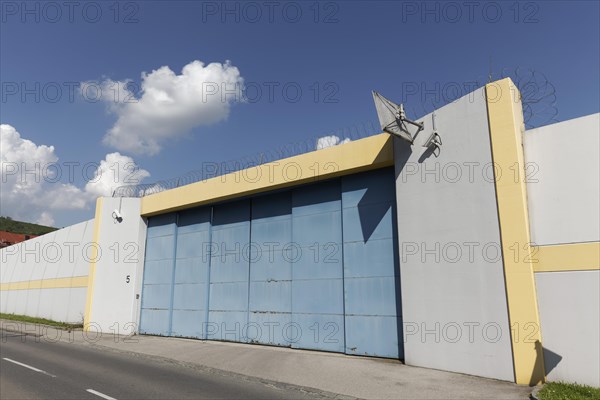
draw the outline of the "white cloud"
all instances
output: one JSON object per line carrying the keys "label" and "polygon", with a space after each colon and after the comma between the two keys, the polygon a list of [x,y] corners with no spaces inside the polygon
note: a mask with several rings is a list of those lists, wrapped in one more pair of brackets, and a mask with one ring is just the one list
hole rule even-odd
{"label": "white cloud", "polygon": [[52,216],[49,212],[43,211],[35,222],[37,224],[43,225],[46,226],[53,226],[55,222],[54,218]]}
{"label": "white cloud", "polygon": [[[54,146],[38,145],[29,140],[23,139],[12,125],[0,124],[0,164],[2,167],[2,183],[6,183],[10,176],[16,181],[17,174],[9,174],[14,166],[26,162],[37,162],[45,165],[55,162],[59,159],[54,153]],[[29,188],[34,189],[34,181],[14,182],[19,190],[26,190]]]}
{"label": "white cloud", "polygon": [[[103,139],[104,143],[119,150],[140,154],[154,155],[160,151],[163,143],[171,139],[181,137],[189,133],[192,128],[217,123],[228,118],[232,103],[242,100],[243,80],[238,69],[229,63],[211,63],[207,65],[200,61],[194,61],[183,67],[179,76],[166,65],[148,73],[142,73],[141,90],[138,98],[126,88],[128,81],[117,82],[110,80],[105,81],[99,86],[107,89],[102,91],[102,99],[109,104],[109,111],[117,116],[117,120],[113,127],[109,129]],[[81,90],[88,90],[89,85],[84,83]],[[128,97],[130,101],[121,101]]]}
{"label": "white cloud", "polygon": [[134,185],[138,184],[145,178],[149,177],[150,173],[144,169],[140,169],[131,157],[125,156],[115,152],[106,155],[105,160],[102,160],[93,177],[85,186],[85,191],[96,196],[112,196],[114,189],[119,186],[126,185]]}
{"label": "white cloud", "polygon": [[135,86],[131,80],[119,81],[114,81],[110,79],[106,79],[100,82],[88,81],[80,83],[80,91],[83,98],[88,102],[94,103],[95,102],[104,101],[109,106],[109,110],[113,112],[118,112],[120,104],[125,104],[134,102],[138,102],[134,93],[129,90],[135,88]]}
{"label": "white cloud", "polygon": [[148,171],[138,168],[132,158],[116,153],[108,154],[99,164],[94,176],[86,185],[84,189],[79,188],[72,183],[60,182],[60,176],[56,176],[57,169],[48,166],[60,165],[54,146],[40,145],[21,137],[20,133],[12,125],[0,124],[0,167],[1,173],[0,214],[20,220],[31,221],[50,225],[54,224],[53,210],[82,210],[90,206],[97,196],[110,196],[114,187],[129,184],[136,184],[150,175]]}
{"label": "white cloud", "polygon": [[316,149],[319,150],[330,147],[338,145],[347,143],[351,141],[350,137],[343,140],[341,140],[338,136],[332,135],[328,136],[326,136],[322,137],[317,140]]}
{"label": "white cloud", "polygon": [[86,201],[81,201],[82,191],[72,185],[59,183],[51,185],[46,182],[54,179],[55,170],[51,169],[45,170],[44,167],[56,163],[58,159],[53,146],[37,145],[32,141],[22,138],[15,128],[6,124],[0,124],[0,163],[2,190],[0,192],[1,214],[18,219],[24,219],[28,221],[50,221],[52,218],[47,209],[76,209],[84,207]]}

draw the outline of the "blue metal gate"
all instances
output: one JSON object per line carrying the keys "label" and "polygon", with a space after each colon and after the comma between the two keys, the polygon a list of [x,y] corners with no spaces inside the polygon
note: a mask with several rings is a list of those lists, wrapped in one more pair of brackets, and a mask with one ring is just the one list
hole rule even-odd
{"label": "blue metal gate", "polygon": [[144,275],[140,333],[257,343],[402,359],[400,288],[396,229],[394,176],[392,169],[381,169],[224,204],[203,207],[149,218]]}

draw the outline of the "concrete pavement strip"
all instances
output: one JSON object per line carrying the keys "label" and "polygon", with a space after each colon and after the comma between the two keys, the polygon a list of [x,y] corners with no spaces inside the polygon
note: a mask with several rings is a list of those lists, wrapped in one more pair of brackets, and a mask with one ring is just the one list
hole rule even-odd
{"label": "concrete pavement strip", "polygon": [[529,399],[532,388],[507,382],[436,370],[403,365],[399,361],[279,347],[167,337],[86,333],[80,330],[67,331],[52,327],[14,321],[0,320],[0,329],[4,330],[9,324],[12,331],[37,335],[34,340],[58,341],[82,345],[91,345],[139,356],[147,356],[207,370],[253,378],[263,381],[305,388],[310,391],[338,399],[351,398],[374,399],[491,399],[521,400]]}

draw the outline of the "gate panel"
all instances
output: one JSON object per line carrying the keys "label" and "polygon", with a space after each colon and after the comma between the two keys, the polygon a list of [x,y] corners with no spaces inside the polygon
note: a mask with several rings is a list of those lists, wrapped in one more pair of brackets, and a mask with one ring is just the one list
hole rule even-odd
{"label": "gate panel", "polygon": [[213,211],[212,239],[211,246],[213,250],[211,256],[209,300],[209,315],[207,329],[207,339],[213,339],[235,341],[244,341],[243,334],[248,321],[249,250],[250,232],[250,201],[238,201],[238,202],[214,206]]}
{"label": "gate panel", "polygon": [[140,333],[159,335],[170,335],[170,325],[171,301],[175,250],[176,214],[165,214],[150,219],[148,224],[144,276],[140,321]]}
{"label": "gate panel", "polygon": [[207,316],[208,278],[210,259],[209,249],[210,241],[210,228],[211,208],[201,208],[180,212],[178,217],[177,244],[173,301],[173,310],[171,331],[173,336],[200,338],[205,338],[204,328]]}
{"label": "gate panel", "polygon": [[401,357],[401,319],[399,275],[395,234],[395,228],[393,170],[380,170],[342,178],[343,227],[344,241],[344,281],[345,299],[346,353],[396,358]]}
{"label": "gate panel", "polygon": [[291,290],[292,282],[291,261],[284,254],[284,248],[290,246],[292,237],[291,192],[287,192],[257,197],[252,200],[251,240],[253,244],[250,260],[250,287],[248,340],[259,343],[286,346],[291,345],[284,334],[284,330],[291,322]]}
{"label": "gate panel", "polygon": [[344,352],[344,323],[342,249],[341,201],[340,182],[337,180],[299,188],[292,191],[293,208],[292,213],[292,238],[294,245],[292,260],[292,316],[293,328],[286,332],[292,343],[292,347]]}

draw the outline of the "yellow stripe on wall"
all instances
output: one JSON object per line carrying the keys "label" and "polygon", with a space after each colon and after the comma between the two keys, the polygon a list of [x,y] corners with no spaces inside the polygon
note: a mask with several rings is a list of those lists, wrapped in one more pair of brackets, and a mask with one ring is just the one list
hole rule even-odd
{"label": "yellow stripe on wall", "polygon": [[[493,162],[497,168],[495,181],[503,256],[506,290],[512,341],[513,358],[516,383],[534,385],[544,381],[545,375],[537,301],[531,256],[521,251],[518,257],[513,257],[515,246],[528,252],[530,240],[525,179],[523,148],[522,144],[524,129],[523,117],[519,92],[511,80],[507,78],[486,85],[486,93]],[[517,177],[512,173],[518,171]]]}
{"label": "yellow stripe on wall", "polygon": [[14,282],[10,283],[4,283],[0,284],[0,291],[18,290],[39,289],[71,288],[88,287],[88,276],[79,276],[75,277],[59,278],[38,280]]}
{"label": "yellow stripe on wall", "polygon": [[385,133],[344,144],[269,163],[158,193],[142,197],[141,202],[141,215],[145,217],[234,198],[325,179],[394,165],[392,137]]}
{"label": "yellow stripe on wall", "polygon": [[534,271],[539,272],[583,271],[588,270],[596,270],[600,269],[600,242],[589,242],[587,243],[582,243],[555,245],[539,246],[534,247],[532,256]]}
{"label": "yellow stripe on wall", "polygon": [[92,252],[90,260],[90,264],[87,295],[86,298],[86,306],[84,316],[84,330],[88,330],[91,319],[91,315],[94,289],[94,282],[96,271],[96,263],[98,256],[98,250],[100,230],[102,215],[103,200],[100,196],[96,202],[93,237],[92,242],[96,244],[92,248]]}

